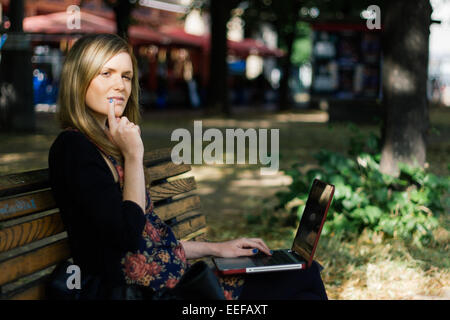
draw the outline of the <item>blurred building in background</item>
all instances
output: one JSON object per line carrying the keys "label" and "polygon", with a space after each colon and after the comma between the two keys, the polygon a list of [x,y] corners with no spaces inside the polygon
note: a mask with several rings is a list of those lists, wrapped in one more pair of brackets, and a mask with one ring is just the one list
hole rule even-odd
{"label": "blurred building in background", "polygon": [[336,120],[371,121],[382,119],[383,115],[383,109],[380,103],[382,96],[382,85],[381,72],[382,68],[381,29],[368,29],[364,20],[359,22],[331,21],[320,21],[311,24],[313,32],[312,41],[312,53],[311,60],[312,66],[310,95],[311,93],[311,104],[329,112],[330,121]]}
{"label": "blurred building in background", "polygon": [[381,93],[381,30],[370,30],[363,24],[331,24],[320,23],[313,25],[313,68],[311,94],[337,99],[375,99],[380,97]]}
{"label": "blurred building in background", "polygon": [[450,39],[450,4],[448,1],[438,0],[430,0],[433,7],[432,19],[441,22],[430,25],[430,41],[429,64],[429,88],[428,86],[429,99],[434,103],[438,105],[450,106],[450,42],[447,40]]}
{"label": "blurred building in background", "polygon": [[[133,45],[140,69],[140,81],[142,89],[141,104],[146,109],[162,109],[170,107],[182,107],[199,108],[204,104],[209,77],[210,31],[210,18],[207,10],[189,9],[193,0],[139,0],[140,6],[132,12],[133,23],[129,30],[129,43]],[[318,11],[315,15],[311,15],[309,25],[312,33],[301,41],[308,42],[307,46],[299,46],[301,51],[310,51],[310,60],[293,64],[290,87],[297,106],[318,107],[344,118],[357,113],[371,117],[379,112],[377,105],[382,97],[381,72],[382,57],[380,44],[381,30],[368,30],[363,18],[357,22],[341,21],[324,21]],[[116,29],[114,11],[101,0],[24,0],[25,7],[24,31],[31,35],[34,52],[33,58],[34,100],[37,110],[54,110],[58,89],[59,75],[66,52],[81,35],[91,33],[114,33]],[[228,57],[230,102],[234,105],[256,105],[275,103],[281,74],[278,67],[279,59],[284,54],[278,47],[278,36],[271,25],[263,23],[246,39],[242,17],[245,7],[245,3],[232,11],[232,16],[228,24]],[[450,2],[443,0],[430,0],[434,9],[432,19],[441,23],[433,23],[430,28],[429,99],[436,104],[450,106],[450,44],[447,40],[450,35]],[[10,0],[0,0],[0,29],[7,33],[9,25],[8,17]],[[69,26],[68,21],[78,13],[79,25]],[[344,105],[349,108],[348,112],[343,112]],[[0,48],[6,38],[1,37]],[[361,113],[354,108],[365,109]]]}
{"label": "blurred building in background", "polygon": [[[187,12],[192,0],[139,0],[140,6],[132,11],[132,17],[135,22],[129,29],[129,42],[134,48],[140,71],[139,76],[142,89],[141,104],[146,109],[154,108],[161,109],[174,106],[198,108],[204,103],[205,92],[210,70],[208,65],[210,41],[209,30],[210,26],[208,13],[195,10]],[[24,0],[25,6],[24,32],[31,34],[34,53],[32,57],[36,111],[54,111],[57,97],[59,77],[64,56],[76,40],[84,34],[93,33],[114,33],[116,29],[114,11],[105,4],[103,0],[87,0],[81,1],[65,0]],[[262,40],[244,39],[242,24],[237,14],[229,23],[228,48],[228,60],[231,73],[243,81],[230,80],[240,89],[244,81],[257,78],[263,71],[263,57],[278,57],[283,54],[272,40],[268,47]],[[8,27],[8,13],[10,0],[0,0],[3,16],[2,26],[6,31]],[[239,94],[232,90],[232,99],[239,102]],[[77,24],[72,21],[74,17],[80,18]]]}

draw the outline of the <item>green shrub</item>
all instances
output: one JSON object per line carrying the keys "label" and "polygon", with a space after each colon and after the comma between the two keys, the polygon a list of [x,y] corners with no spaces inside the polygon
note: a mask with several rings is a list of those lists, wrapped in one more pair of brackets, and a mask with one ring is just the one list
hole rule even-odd
{"label": "green shrub", "polygon": [[400,174],[398,178],[383,174],[379,170],[380,153],[379,138],[372,132],[367,138],[359,134],[351,138],[348,155],[322,150],[315,154],[318,167],[306,169],[304,164],[295,164],[286,173],[293,179],[288,192],[281,192],[277,193],[279,204],[276,208],[294,208],[293,212],[299,216],[302,214],[312,181],[316,178],[335,185],[334,199],[322,231],[326,235],[340,234],[345,237],[357,236],[365,230],[370,233],[376,232],[391,237],[404,239],[418,245],[430,244],[434,240],[432,231],[438,226],[437,216],[450,206],[448,196],[444,204],[442,198],[449,193],[449,176],[439,177],[426,171],[422,168],[409,166],[403,163],[399,164]]}

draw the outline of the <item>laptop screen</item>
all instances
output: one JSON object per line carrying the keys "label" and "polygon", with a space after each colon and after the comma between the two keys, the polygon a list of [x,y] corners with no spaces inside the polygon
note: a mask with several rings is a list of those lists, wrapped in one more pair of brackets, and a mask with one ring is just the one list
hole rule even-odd
{"label": "laptop screen", "polygon": [[310,261],[310,259],[314,253],[315,249],[325,217],[334,192],[334,186],[315,179],[311,188],[295,239],[293,245],[292,250],[302,256],[306,261]]}

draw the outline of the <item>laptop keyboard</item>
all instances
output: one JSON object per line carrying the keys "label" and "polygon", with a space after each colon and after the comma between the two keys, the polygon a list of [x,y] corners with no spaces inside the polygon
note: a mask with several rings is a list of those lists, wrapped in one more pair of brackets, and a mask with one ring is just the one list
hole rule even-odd
{"label": "laptop keyboard", "polygon": [[286,252],[280,250],[279,252],[278,250],[273,252],[272,256],[269,256],[264,253],[260,252],[254,256],[251,257],[256,266],[272,265],[276,265],[293,264],[295,263],[288,255]]}

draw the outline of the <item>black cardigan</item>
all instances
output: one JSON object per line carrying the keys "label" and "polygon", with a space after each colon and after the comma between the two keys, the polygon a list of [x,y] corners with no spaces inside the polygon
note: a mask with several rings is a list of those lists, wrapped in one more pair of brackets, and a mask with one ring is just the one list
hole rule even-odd
{"label": "black cardigan", "polygon": [[69,243],[74,263],[80,267],[82,274],[102,275],[106,282],[114,286],[124,284],[124,279],[120,262],[127,252],[137,250],[140,238],[145,225],[146,219],[143,211],[139,205],[132,201],[127,200],[123,201],[120,185],[114,181],[114,177],[109,167],[95,145],[80,132],[70,131],[62,131],[52,145],[49,152],[49,176],[53,194],[61,213],[62,219],[68,233]]}

